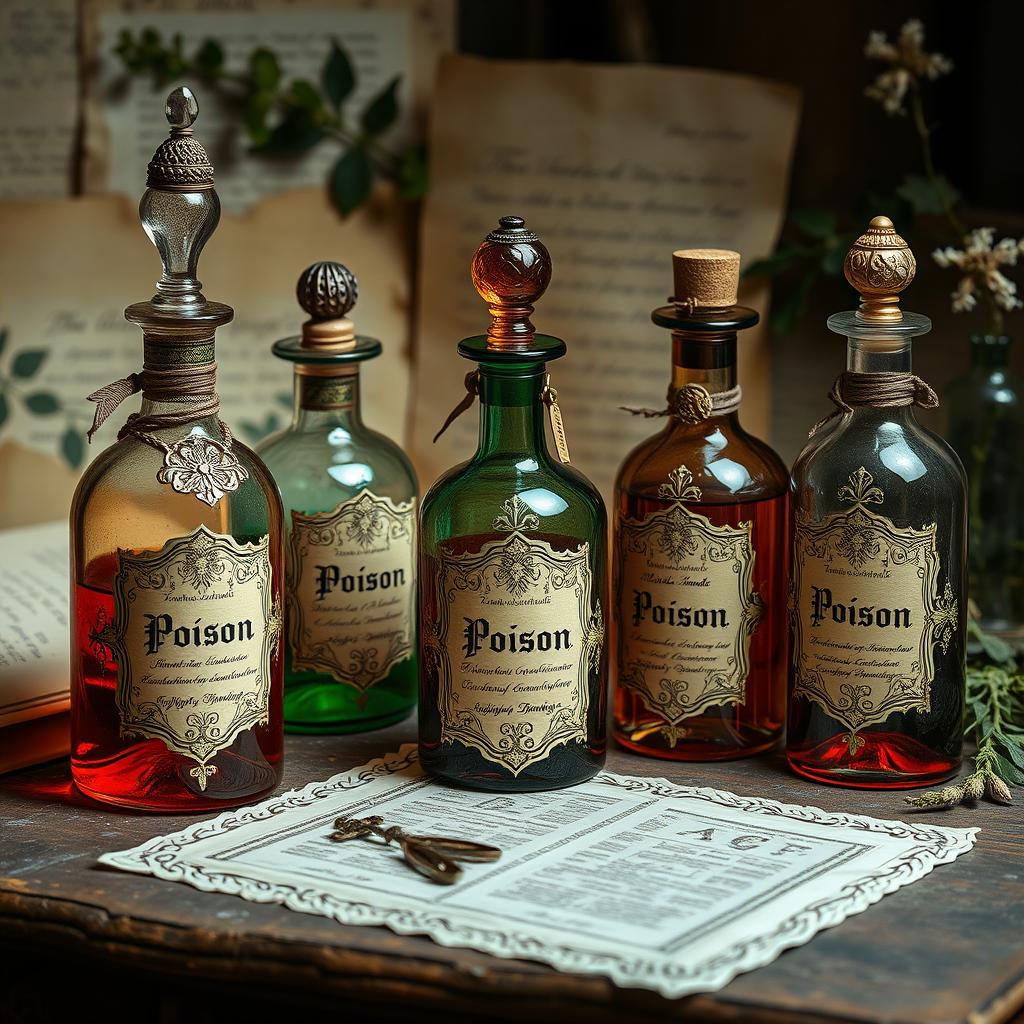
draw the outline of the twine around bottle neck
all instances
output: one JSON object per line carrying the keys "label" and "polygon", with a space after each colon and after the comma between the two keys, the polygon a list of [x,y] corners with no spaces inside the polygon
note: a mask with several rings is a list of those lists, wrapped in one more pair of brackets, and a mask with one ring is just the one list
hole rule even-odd
{"label": "twine around bottle neck", "polygon": [[836,408],[812,427],[808,436],[813,436],[818,430],[838,416],[853,412],[859,408],[883,409],[915,406],[921,408],[930,409],[939,407],[939,397],[928,383],[915,374],[908,372],[862,372],[847,370],[837,376],[828,395]]}
{"label": "twine around bottle neck", "polygon": [[648,418],[671,417],[679,422],[690,424],[699,424],[715,416],[727,415],[737,411],[742,401],[742,388],[738,384],[724,391],[711,393],[703,385],[690,383],[678,388],[670,385],[666,397],[666,408],[659,410],[640,407],[620,406],[623,411]]}
{"label": "twine around bottle neck", "polygon": [[[219,414],[220,402],[216,389],[216,362],[182,366],[145,366],[142,371],[112,383],[89,395],[88,400],[96,404],[94,421],[86,436],[91,443],[93,435],[122,402],[132,395],[141,392],[144,400],[181,407],[160,412],[134,413],[129,416],[116,437],[120,440],[129,435],[160,450],[166,450],[167,444],[152,436],[152,432],[191,424]],[[231,434],[224,423],[218,419],[226,444],[231,445]]]}

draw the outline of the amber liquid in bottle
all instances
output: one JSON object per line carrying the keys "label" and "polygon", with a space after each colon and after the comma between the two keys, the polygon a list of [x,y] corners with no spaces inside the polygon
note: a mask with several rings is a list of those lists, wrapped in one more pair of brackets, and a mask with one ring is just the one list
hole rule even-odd
{"label": "amber liquid in bottle", "polygon": [[[742,429],[736,410],[692,424],[671,416],[663,431],[639,445],[626,459],[616,484],[614,614],[612,638],[614,685],[613,737],[628,750],[663,759],[703,761],[744,757],[772,748],[780,739],[785,719],[786,654],[787,650],[788,472],[774,450]],[[622,559],[628,525],[649,522],[651,514],[668,514],[680,504],[686,513],[706,518],[713,527],[748,528],[753,560],[749,592],[757,598],[748,613],[756,620],[749,641],[747,675],[740,700],[714,702],[690,716],[671,698],[673,679],[667,679],[645,696],[623,681],[636,665],[628,659],[623,632],[633,628],[630,593],[623,594]],[[736,333],[694,334],[673,333],[673,389],[696,383],[713,395],[736,386]],[[669,602],[665,611],[670,644],[685,633],[684,644],[720,649],[730,630],[678,625],[679,607]],[[690,541],[690,558],[704,563],[716,554],[713,540],[703,551]],[[701,683],[694,687],[693,659],[686,662],[687,698],[699,697]],[[667,481],[684,468],[678,491],[687,497],[666,496]],[[651,707],[659,693],[669,701],[658,710]],[[658,550],[662,535],[655,532],[651,542]],[[743,533],[724,534],[726,545]],[[732,566],[740,570],[743,558]]]}

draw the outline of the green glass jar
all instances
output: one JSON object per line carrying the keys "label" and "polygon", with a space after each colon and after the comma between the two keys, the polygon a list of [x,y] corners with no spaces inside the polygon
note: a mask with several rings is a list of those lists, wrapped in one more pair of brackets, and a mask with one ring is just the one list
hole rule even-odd
{"label": "green glass jar", "polygon": [[418,484],[410,462],[396,442],[364,425],[360,412],[359,365],[382,351],[380,341],[356,334],[348,315],[358,294],[356,278],[340,263],[317,263],[306,270],[297,284],[299,301],[310,316],[299,337],[283,339],[273,346],[274,354],[294,364],[295,409],[291,426],[263,443],[260,452],[280,487],[288,520],[286,647],[284,713],[286,731],[309,733],[350,733],[382,727],[407,717],[416,701],[415,517]]}
{"label": "green glass jar", "polygon": [[[473,281],[493,317],[488,335],[462,340],[459,354],[480,364],[468,380],[481,402],[480,444],[473,458],[442,476],[424,498],[420,521],[420,610],[421,620],[420,755],[423,766],[436,777],[473,788],[515,792],[558,788],[589,780],[604,764],[606,744],[606,691],[605,620],[606,512],[597,489],[570,466],[555,393],[549,385],[546,364],[567,351],[561,339],[536,335],[528,316],[551,278],[548,251],[518,217],[505,217],[479,248],[473,262]],[[550,455],[545,434],[545,413],[549,411],[560,458]]]}

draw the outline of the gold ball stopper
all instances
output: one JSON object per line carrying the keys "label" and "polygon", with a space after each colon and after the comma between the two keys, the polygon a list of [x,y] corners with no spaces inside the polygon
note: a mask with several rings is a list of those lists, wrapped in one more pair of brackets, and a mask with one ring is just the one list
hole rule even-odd
{"label": "gold ball stopper", "polygon": [[673,252],[674,303],[692,314],[695,310],[728,308],[736,305],[740,263],[740,254],[731,250],[709,249],[687,249]]}
{"label": "gold ball stopper", "polygon": [[861,298],[857,319],[872,323],[888,324],[901,322],[903,315],[899,307],[899,294],[913,281],[916,271],[916,260],[905,240],[897,233],[891,220],[884,216],[876,216],[871,221],[867,231],[856,240],[844,259],[844,274],[850,285],[859,292]]}
{"label": "gold ball stopper", "polygon": [[322,261],[313,264],[300,274],[296,289],[297,300],[310,317],[303,326],[303,344],[317,349],[344,350],[355,346],[354,324],[347,317],[358,297],[358,284],[355,275],[342,263],[330,261]]}

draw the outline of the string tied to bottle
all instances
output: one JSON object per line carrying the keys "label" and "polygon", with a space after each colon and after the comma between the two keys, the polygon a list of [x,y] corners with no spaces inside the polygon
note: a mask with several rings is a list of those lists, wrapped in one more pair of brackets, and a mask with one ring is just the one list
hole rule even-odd
{"label": "string tied to bottle", "polygon": [[686,424],[699,424],[716,415],[724,415],[734,412],[738,409],[742,399],[742,388],[738,385],[724,391],[711,393],[700,384],[687,384],[680,388],[670,386],[666,396],[666,406],[662,409],[653,409],[642,407],[619,406],[622,411],[648,418],[671,417]]}
{"label": "string tied to bottle", "polygon": [[907,372],[859,372],[846,370],[837,376],[828,395],[836,408],[812,427],[808,436],[813,435],[836,417],[852,412],[857,408],[890,408],[914,406],[927,409],[937,408],[939,404],[938,395],[930,385],[917,375]]}

